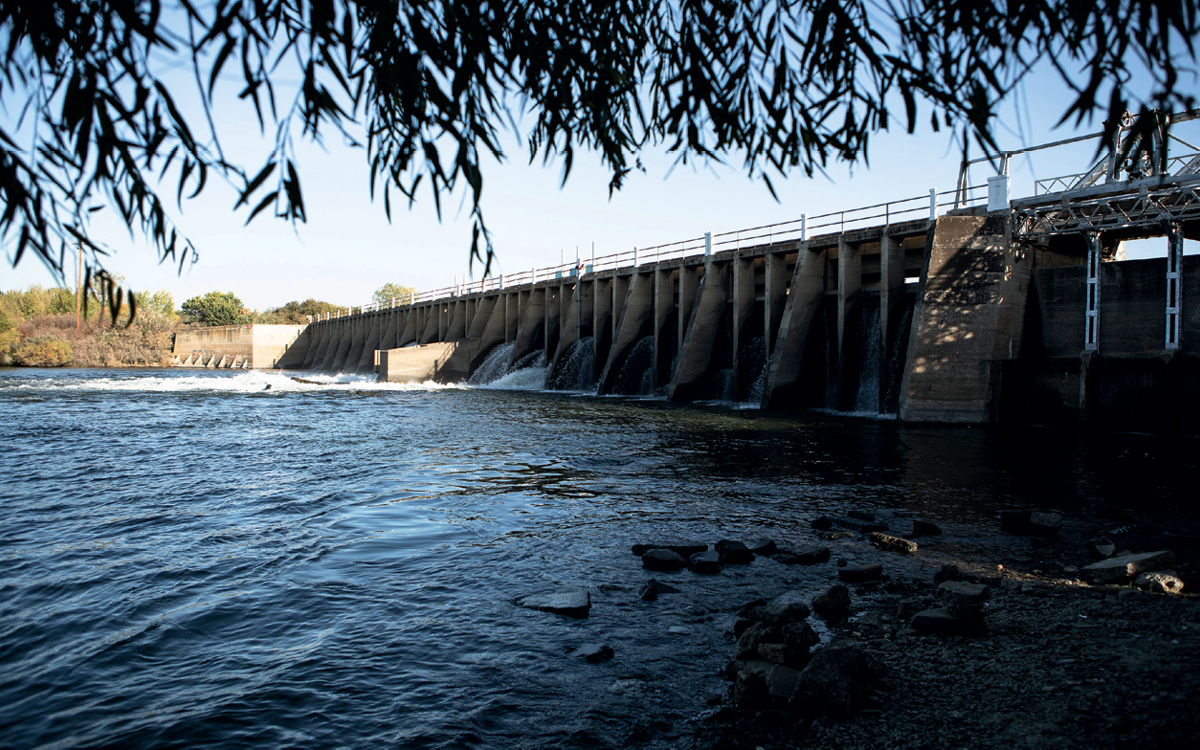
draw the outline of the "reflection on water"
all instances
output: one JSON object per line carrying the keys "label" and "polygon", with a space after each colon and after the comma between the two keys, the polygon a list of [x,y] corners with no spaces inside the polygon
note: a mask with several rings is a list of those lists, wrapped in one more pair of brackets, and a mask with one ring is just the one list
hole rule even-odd
{"label": "reflection on water", "polygon": [[[716,406],[675,407],[659,402],[492,388],[381,385],[357,376],[331,376],[309,385],[276,373],[232,372],[0,371],[0,592],[0,732],[8,746],[178,744],[484,746],[622,745],[656,716],[674,728],[637,743],[671,748],[704,708],[702,695],[725,689],[718,675],[731,650],[732,613],[745,601],[787,587],[818,589],[830,583],[826,568],[780,572],[761,559],[740,575],[673,577],[686,594],[651,605],[636,598],[645,575],[628,547],[650,537],[811,539],[807,521],[821,513],[858,509],[927,518],[966,538],[1000,508],[1040,505],[1081,513],[1154,499],[1163,512],[1188,512],[1195,451],[1136,436],[1090,441],[1047,431],[923,428],[818,415],[792,417]],[[515,597],[577,588],[592,592],[592,617],[577,621],[515,608]],[[618,657],[600,666],[578,663],[567,652],[596,639],[611,643]]]}

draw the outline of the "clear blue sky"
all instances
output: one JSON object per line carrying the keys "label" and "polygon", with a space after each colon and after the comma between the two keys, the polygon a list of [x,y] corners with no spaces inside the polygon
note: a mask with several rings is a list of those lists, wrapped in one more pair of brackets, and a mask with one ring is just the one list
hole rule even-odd
{"label": "clear blue sky", "polygon": [[[644,153],[645,174],[632,174],[624,189],[608,199],[608,175],[593,155],[579,154],[567,185],[560,189],[560,163],[527,165],[526,149],[513,137],[505,145],[510,160],[484,169],[484,204],[501,273],[512,273],[558,264],[560,257],[590,256],[593,242],[597,256],[717,233],[927,194],[929,189],[953,190],[961,154],[949,133],[923,130],[911,136],[899,130],[878,135],[869,151],[870,164],[831,164],[828,177],[777,179],[778,204],[762,183],[745,176],[735,155],[728,166],[680,165],[672,170],[673,157],[661,151]],[[303,144],[298,152],[309,223],[295,226],[267,215],[244,227],[244,212],[234,215],[235,190],[213,179],[200,200],[186,201],[175,220],[199,249],[199,261],[179,271],[173,264],[159,264],[151,246],[101,215],[93,227],[95,236],[118,251],[105,264],[137,290],[169,290],[178,303],[209,291],[233,291],[250,308],[261,310],[312,297],[343,305],[361,305],[382,283],[393,282],[423,290],[445,287],[465,277],[479,279],[483,268],[468,269],[471,220],[462,193],[444,200],[440,224],[427,190],[413,209],[393,203],[393,223],[387,222],[381,202],[370,202],[365,153],[343,146],[331,135],[325,149]],[[1017,148],[1099,130],[1099,122],[1080,131],[1052,126],[1064,107],[1065,92],[1053,78],[1033,79],[1020,99],[1010,103],[997,131],[1002,147]],[[1087,144],[1016,160],[1012,166],[1014,198],[1032,193],[1032,180],[1086,171],[1095,146]],[[218,126],[230,153],[265,154],[256,126],[243,109],[218,109]],[[8,261],[0,270],[0,289],[56,282],[36,258],[26,257],[15,270]],[[992,172],[982,167],[972,172],[972,184],[982,184]]]}

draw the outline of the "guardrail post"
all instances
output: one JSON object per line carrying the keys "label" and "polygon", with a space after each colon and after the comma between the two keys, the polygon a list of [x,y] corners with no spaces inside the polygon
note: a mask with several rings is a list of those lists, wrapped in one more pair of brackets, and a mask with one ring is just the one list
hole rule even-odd
{"label": "guardrail post", "polygon": [[806,214],[802,213],[800,219],[801,228],[800,229],[800,238],[802,242],[807,241],[806,222]]}
{"label": "guardrail post", "polygon": [[636,268],[639,264],[639,250],[635,245],[633,252],[633,266]]}
{"label": "guardrail post", "polygon": [[1101,247],[1100,236],[1098,232],[1090,232],[1085,235],[1088,248],[1087,269],[1086,309],[1085,316],[1085,351],[1098,352],[1099,332],[1099,313],[1101,293],[1100,277],[1101,273]]}
{"label": "guardrail post", "polygon": [[937,195],[935,187],[929,190],[930,205],[929,221],[936,221],[937,215]]}
{"label": "guardrail post", "polygon": [[705,242],[705,256],[707,257],[711,255],[712,241],[711,232],[705,232],[704,238]]}

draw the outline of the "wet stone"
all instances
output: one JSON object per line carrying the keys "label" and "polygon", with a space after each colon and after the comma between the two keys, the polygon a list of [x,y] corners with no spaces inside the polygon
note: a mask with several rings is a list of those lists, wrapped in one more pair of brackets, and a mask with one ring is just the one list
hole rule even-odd
{"label": "wet stone", "polygon": [[767,556],[774,555],[777,551],[777,544],[773,540],[765,539],[759,539],[746,543],[747,548],[756,555]]}
{"label": "wet stone", "polygon": [[731,540],[720,540],[715,546],[716,550],[720,557],[720,560],[726,564],[736,565],[747,564],[753,561],[755,555],[743,542]]}
{"label": "wet stone", "polygon": [[635,544],[632,548],[633,554],[641,556],[652,550],[671,550],[685,559],[696,552],[706,551],[709,546],[705,543],[694,541],[675,540],[677,541],[665,541],[649,544]]}
{"label": "wet stone", "polygon": [[872,544],[877,547],[884,550],[908,553],[914,553],[918,551],[918,544],[912,541],[880,532],[872,532],[869,538]]}
{"label": "wet stone", "polygon": [[1083,577],[1098,583],[1115,583],[1128,580],[1142,573],[1162,570],[1172,564],[1176,558],[1172,551],[1165,550],[1138,554],[1122,554],[1081,568],[1080,573]]}
{"label": "wet stone", "polygon": [[687,561],[676,552],[666,549],[651,549],[642,555],[643,569],[664,572],[674,572],[687,567]]}
{"label": "wet stone", "polygon": [[853,566],[849,566],[842,568],[838,571],[839,579],[846,583],[860,583],[877,580],[881,579],[883,574],[883,565],[877,564],[872,564]]}
{"label": "wet stone", "polygon": [[697,552],[689,557],[688,564],[692,571],[699,574],[716,574],[721,572],[723,568],[720,554],[715,551]]}
{"label": "wet stone", "polygon": [[781,625],[792,622],[798,622],[803,620],[811,614],[811,609],[803,597],[803,591],[790,591],[779,596],[769,602],[763,609],[763,622],[775,625]]}
{"label": "wet stone", "polygon": [[902,599],[897,606],[897,618],[903,622],[909,622],[915,615],[924,610],[930,608],[933,602],[933,597],[926,595],[922,596],[916,596]]}
{"label": "wet stone", "polygon": [[832,586],[824,593],[813,598],[812,603],[813,609],[822,615],[843,615],[847,613],[851,604],[851,598],[849,590],[845,585],[837,584]]}
{"label": "wet stone", "polygon": [[516,600],[517,605],[526,608],[563,615],[578,619],[583,619],[588,617],[590,610],[590,593],[585,591],[577,592],[563,592],[547,595],[538,595],[522,597]]}
{"label": "wet stone", "polygon": [[827,530],[833,528],[833,521],[826,515],[822,515],[810,523],[811,527],[816,530]]}
{"label": "wet stone", "polygon": [[640,598],[644,601],[655,601],[662,594],[675,594],[680,593],[679,589],[653,579],[649,579],[639,592]]}

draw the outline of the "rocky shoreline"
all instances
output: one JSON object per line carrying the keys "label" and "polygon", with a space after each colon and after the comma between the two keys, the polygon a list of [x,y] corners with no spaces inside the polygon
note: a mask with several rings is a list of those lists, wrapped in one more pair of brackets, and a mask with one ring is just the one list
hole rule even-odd
{"label": "rocky shoreline", "polygon": [[[638,591],[643,602],[678,593],[686,577],[741,576],[752,591],[757,577],[771,597],[711,606],[708,627],[721,627],[728,646],[727,691],[695,697],[700,714],[655,736],[634,733],[625,746],[719,748],[943,748],[1200,747],[1200,595],[1200,536],[1193,524],[1153,525],[1126,517],[1079,521],[1039,510],[998,515],[994,530],[967,537],[917,519],[859,514],[812,519],[809,541],[787,545],[767,539],[710,543],[647,541],[631,546],[651,578]],[[596,664],[615,656],[606,643],[581,646],[574,655]],[[802,586],[788,571],[806,569]]]}

